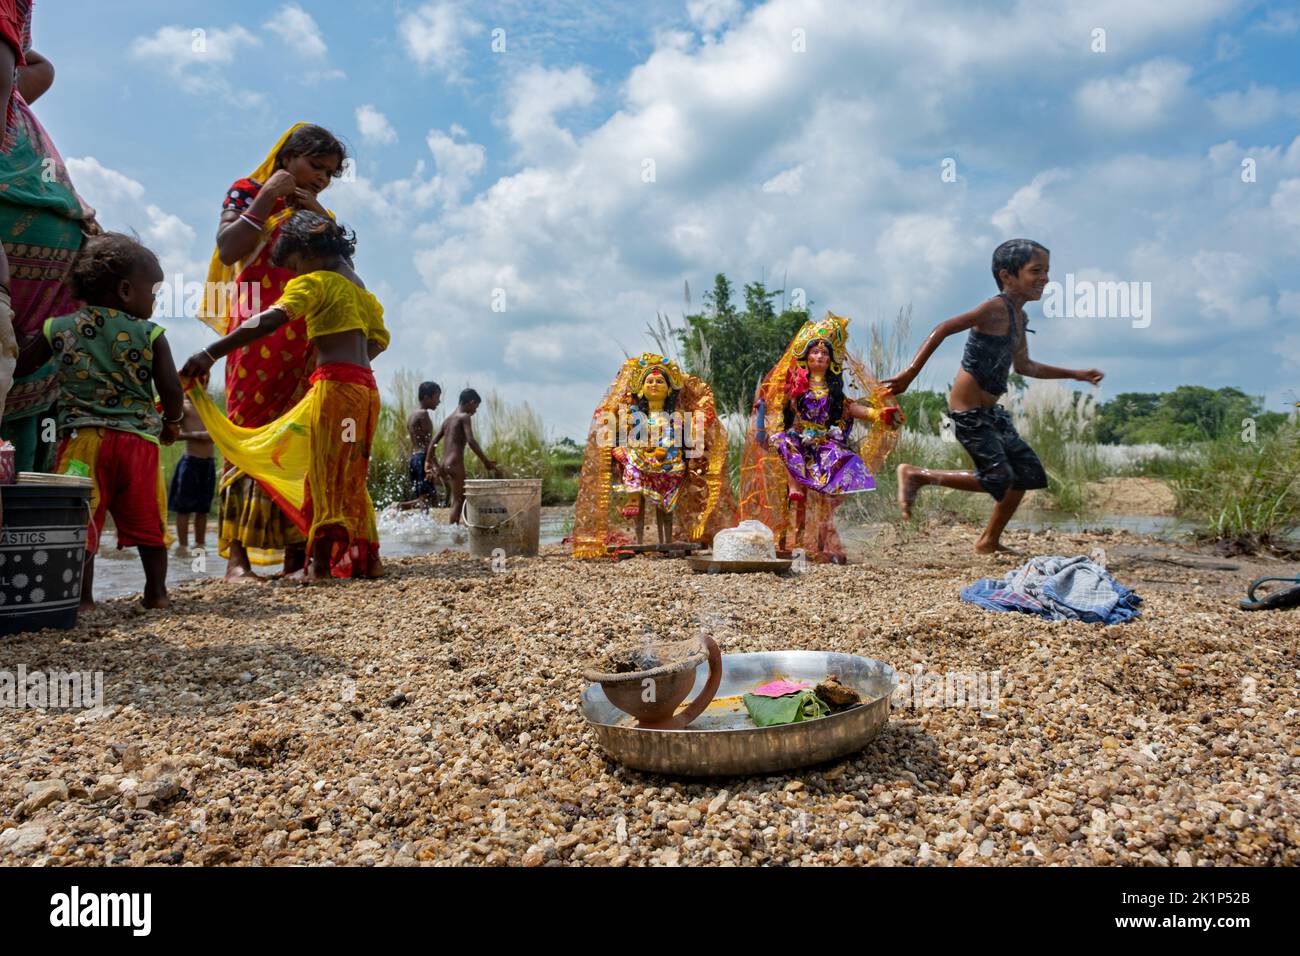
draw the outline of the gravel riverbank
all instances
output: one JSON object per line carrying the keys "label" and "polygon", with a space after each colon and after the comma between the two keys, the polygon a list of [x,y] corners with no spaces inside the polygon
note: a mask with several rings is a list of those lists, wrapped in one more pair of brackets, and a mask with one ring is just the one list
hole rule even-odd
{"label": "gravel riverbank", "polygon": [[[499,571],[461,554],[393,560],[386,580],[309,587],[196,583],[174,588],[171,612],[150,614],[124,601],[107,603],[74,630],[4,637],[0,671],[103,671],[105,708],[95,711],[10,710],[0,731],[0,864],[910,864],[1300,864],[1300,751],[1296,702],[1300,612],[1240,613],[1232,598],[1257,567],[1226,568],[1128,535],[1016,534],[1010,542],[1033,553],[1108,553],[1111,569],[1147,599],[1140,620],[1113,629],[988,613],[958,601],[958,587],[1013,565],[971,555],[972,529],[935,527],[924,533],[858,535],[873,546],[849,567],[815,566],[802,575],[694,576],[680,560],[577,564],[557,545]],[[883,735],[856,757],[770,777],[681,782],[625,770],[603,756],[576,709],[584,663],[623,635],[686,638],[705,628],[730,652],[792,648],[836,650],[880,658],[906,673],[1000,673],[998,709],[897,706]]]}

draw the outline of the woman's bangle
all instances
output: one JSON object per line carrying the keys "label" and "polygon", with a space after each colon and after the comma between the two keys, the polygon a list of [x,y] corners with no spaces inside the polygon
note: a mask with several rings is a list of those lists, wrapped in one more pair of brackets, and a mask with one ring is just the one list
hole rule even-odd
{"label": "woman's bangle", "polygon": [[184,413],[183,410],[181,414],[176,419],[172,419],[164,417],[164,422],[167,424],[179,424],[183,421],[184,417]]}
{"label": "woman's bangle", "polygon": [[217,360],[217,358],[209,351],[207,347],[203,347],[200,351],[209,358],[210,362],[214,365]]}
{"label": "woman's bangle", "polygon": [[265,223],[248,213],[245,212],[240,214],[239,219],[256,229],[260,232],[264,228]]}

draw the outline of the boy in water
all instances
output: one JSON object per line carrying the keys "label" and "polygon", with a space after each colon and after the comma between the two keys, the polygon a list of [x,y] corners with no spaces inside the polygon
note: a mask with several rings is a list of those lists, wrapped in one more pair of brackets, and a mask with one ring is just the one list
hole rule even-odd
{"label": "boy in water", "polygon": [[174,471],[169,491],[169,507],[175,512],[178,546],[181,551],[188,551],[190,514],[194,516],[194,541],[197,548],[205,549],[206,525],[214,494],[216,477],[213,444],[190,400],[186,397],[183,404],[183,417],[179,438],[186,442],[186,448]]}
{"label": "boy in water", "polygon": [[[495,473],[498,467],[496,463],[487,457],[478,444],[472,432],[471,418],[477,411],[482,399],[474,389],[467,388],[460,394],[457,410],[445,420],[429,444],[426,459],[426,476],[432,481],[443,475],[451,482],[451,509],[449,523],[454,525],[460,522],[464,504],[465,470],[464,452],[467,445],[471,448],[489,471]],[[445,438],[446,442],[441,463],[435,456],[435,448]]]}
{"label": "boy in water", "polygon": [[905,518],[910,518],[916,495],[923,485],[940,485],[967,491],[989,493],[997,503],[987,526],[975,545],[977,554],[1008,550],[999,539],[1027,490],[1047,488],[1047,476],[1036,454],[1015,430],[1007,410],[997,401],[1006,392],[1009,369],[1023,376],[1046,379],[1072,379],[1097,385],[1104,376],[1098,369],[1075,370],[1049,366],[1030,359],[1026,340],[1027,322],[1023,304],[1040,299],[1048,279],[1050,250],[1031,240],[1017,239],[1002,243],[993,253],[992,272],[1000,293],[969,312],[939,323],[925,340],[907,370],[883,382],[896,397],[906,391],[938,346],[950,335],[969,330],[965,351],[950,394],[950,414],[956,437],[975,463],[975,471],[938,471],[901,463],[897,470],[899,503]]}
{"label": "boy in water", "polygon": [[428,381],[421,384],[418,390],[419,407],[408,417],[406,425],[413,450],[408,465],[408,473],[414,487],[416,498],[398,504],[400,510],[422,509],[426,511],[436,505],[438,487],[426,476],[426,460],[433,433],[431,413],[439,407],[441,398],[441,387],[435,382]]}

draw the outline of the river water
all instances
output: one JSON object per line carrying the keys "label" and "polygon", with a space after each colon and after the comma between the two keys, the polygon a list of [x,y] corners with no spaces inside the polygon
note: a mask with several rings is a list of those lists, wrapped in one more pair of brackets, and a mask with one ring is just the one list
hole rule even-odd
{"label": "river water", "polygon": [[[469,553],[468,530],[462,526],[452,526],[438,519],[447,513],[399,512],[391,509],[377,513],[382,558],[394,558],[437,554],[449,550]],[[135,548],[118,550],[115,532],[110,528],[104,533],[95,566],[94,592],[96,600],[140,594],[143,587],[143,571]],[[208,550],[202,553],[184,553],[174,547],[169,552],[168,585],[173,585],[222,576],[226,561],[215,552],[215,519],[209,519]],[[569,533],[571,508],[544,508],[541,517],[540,544],[558,544]],[[268,573],[278,568],[267,568]]]}
{"label": "river water", "polygon": [[[448,551],[469,553],[468,530],[462,526],[451,526],[438,519],[447,517],[445,511],[429,513],[388,509],[377,514],[382,556],[392,558],[437,554]],[[1047,513],[1030,513],[1011,522],[1010,528],[1038,530],[1048,527],[1072,533],[1101,529],[1123,530],[1164,539],[1173,539],[1187,532],[1191,527],[1175,517],[1159,516],[1105,515],[1084,519]],[[114,532],[110,529],[105,532],[95,571],[95,596],[97,600],[139,594],[143,585],[143,574],[137,553],[134,549],[117,550]],[[210,578],[224,574],[225,561],[216,554],[214,533],[209,530],[209,551],[201,554],[185,554],[174,548],[169,553],[168,585]],[[540,541],[542,545],[560,543],[571,530],[572,507],[548,507],[542,509]],[[215,529],[215,521],[210,520],[209,527]]]}

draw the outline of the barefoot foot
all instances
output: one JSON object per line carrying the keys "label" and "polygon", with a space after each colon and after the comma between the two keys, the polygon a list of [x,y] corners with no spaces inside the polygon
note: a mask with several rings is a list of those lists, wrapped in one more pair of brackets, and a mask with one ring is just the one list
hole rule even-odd
{"label": "barefoot foot", "polygon": [[224,577],[224,581],[232,583],[254,583],[263,581],[264,579],[249,569],[238,567],[228,567]]}
{"label": "barefoot foot", "polygon": [[1021,556],[1024,552],[1008,547],[1000,542],[988,542],[981,540],[976,543],[974,550],[978,554],[986,555],[997,554],[1003,554],[1013,556]]}
{"label": "barefoot foot", "polygon": [[900,464],[896,469],[897,483],[897,498],[904,520],[910,520],[912,516],[912,509],[920,486],[920,482],[910,466],[906,464]]}
{"label": "barefoot foot", "polygon": [[146,609],[155,610],[168,609],[171,605],[171,601],[166,595],[155,597],[146,597],[142,598],[142,604]]}

